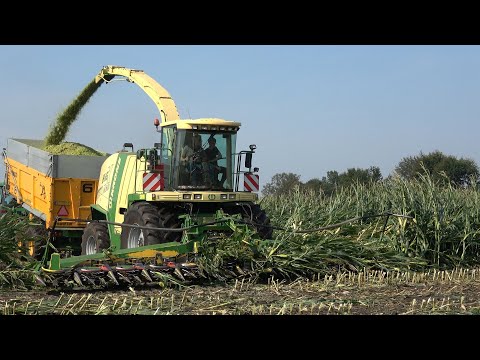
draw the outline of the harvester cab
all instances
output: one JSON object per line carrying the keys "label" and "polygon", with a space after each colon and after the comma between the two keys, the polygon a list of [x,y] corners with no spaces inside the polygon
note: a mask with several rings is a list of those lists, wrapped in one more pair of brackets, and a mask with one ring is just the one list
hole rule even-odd
{"label": "harvester cab", "polygon": [[[244,190],[250,192],[259,192],[257,168],[252,169],[251,164],[252,155],[256,146],[251,144],[250,150],[236,152],[236,137],[241,125],[240,123],[216,118],[192,119],[181,120],[175,104],[168,91],[141,70],[130,69],[123,67],[110,65],[104,67],[95,78],[96,83],[111,82],[116,77],[138,85],[155,103],[159,111],[159,118],[154,119],[154,124],[160,135],[160,143],[156,143],[152,149],[141,149],[136,152],[137,159],[143,161],[144,168],[149,171],[160,171],[162,180],[157,181],[162,190],[194,190],[237,191],[242,188],[242,174],[244,179]],[[245,170],[241,170],[242,156],[245,156]],[[209,148],[209,142],[212,138],[215,144]],[[134,145],[128,144],[133,149]]]}
{"label": "harvester cab", "polygon": [[[219,119],[197,119],[195,120],[182,120],[162,124],[161,128],[156,130],[161,133],[161,143],[157,145],[156,151],[142,149],[137,152],[137,158],[146,160],[147,169],[161,169],[163,189],[169,191],[182,190],[197,191],[215,191],[230,192],[240,190],[241,174],[248,176],[253,174],[251,167],[251,156],[255,150],[236,152],[236,142],[237,132],[240,127],[240,123],[227,121]],[[244,166],[250,165],[246,170],[241,171],[242,156],[246,156]],[[258,167],[253,170],[258,173]],[[252,187],[258,191],[258,187]],[[258,182],[258,175],[255,176]],[[245,191],[251,191],[251,188]]]}

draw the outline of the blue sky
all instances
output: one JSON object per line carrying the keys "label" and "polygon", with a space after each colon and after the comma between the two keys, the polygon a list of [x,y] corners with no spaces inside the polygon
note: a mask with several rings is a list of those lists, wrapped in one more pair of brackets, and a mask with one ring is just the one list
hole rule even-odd
{"label": "blue sky", "polygon": [[[104,65],[116,65],[143,70],[168,90],[175,101],[182,118],[216,117],[242,122],[237,149],[247,149],[250,143],[258,146],[252,163],[259,168],[261,189],[276,173],[291,172],[300,175],[303,182],[324,176],[328,170],[345,171],[349,168],[379,167],[385,178],[404,157],[439,150],[446,154],[472,159],[480,166],[480,147],[478,139],[480,132],[480,46],[330,45],[181,45],[117,45],[113,46],[93,45],[1,45],[0,50],[2,80],[0,84],[1,114],[0,144],[5,148],[8,137],[43,139],[57,116],[95,76]],[[106,152],[119,151],[125,142],[132,142],[136,148],[149,147],[159,140],[152,121],[158,115],[156,106],[140,88],[124,81],[117,81],[101,86],[72,126],[66,140],[78,142]],[[3,179],[4,169],[2,162],[0,173]]]}

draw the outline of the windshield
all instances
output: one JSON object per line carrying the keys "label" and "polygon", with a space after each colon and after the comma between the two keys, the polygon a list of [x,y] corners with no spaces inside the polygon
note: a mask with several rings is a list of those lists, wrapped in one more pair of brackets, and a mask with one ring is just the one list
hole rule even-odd
{"label": "windshield", "polygon": [[233,189],[233,170],[235,166],[235,157],[234,159],[236,134],[231,132],[218,132],[194,130],[178,130],[174,141],[172,152],[174,155],[169,159],[171,164],[170,178],[166,181],[175,189],[184,190],[229,190]]}

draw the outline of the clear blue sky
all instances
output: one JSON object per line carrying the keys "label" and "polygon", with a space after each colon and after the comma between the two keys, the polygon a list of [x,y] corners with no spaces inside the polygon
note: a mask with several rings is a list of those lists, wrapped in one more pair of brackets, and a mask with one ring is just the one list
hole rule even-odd
{"label": "clear blue sky", "polygon": [[[181,118],[217,117],[242,122],[237,149],[247,149],[250,143],[258,146],[252,163],[259,168],[261,189],[276,173],[291,172],[299,175],[302,182],[325,176],[328,170],[345,171],[349,168],[379,167],[386,178],[403,157],[439,150],[446,154],[472,159],[480,165],[480,46],[406,46],[402,45],[354,46],[313,45],[309,46],[222,45],[148,46],[127,45],[109,46],[98,45],[4,46],[0,47],[0,64],[2,79],[0,84],[1,114],[0,142],[4,148],[8,137],[43,139],[55,118],[95,76],[104,65],[116,65],[143,70],[167,89],[176,102]],[[85,107],[67,136],[66,141],[75,141],[106,152],[120,150],[124,142],[132,142],[136,148],[149,147],[159,140],[152,122],[158,116],[156,106],[140,88],[123,80],[102,85]],[[4,168],[2,162],[0,173],[3,180]]]}

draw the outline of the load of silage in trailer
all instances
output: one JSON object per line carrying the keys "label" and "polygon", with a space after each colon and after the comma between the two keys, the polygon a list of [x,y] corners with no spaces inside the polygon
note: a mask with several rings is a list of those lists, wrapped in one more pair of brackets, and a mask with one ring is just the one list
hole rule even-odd
{"label": "load of silage in trailer", "polygon": [[43,147],[43,150],[55,155],[68,155],[89,156],[105,156],[108,154],[96,150],[92,148],[82,144],[74,142],[63,142],[57,145],[47,145]]}

